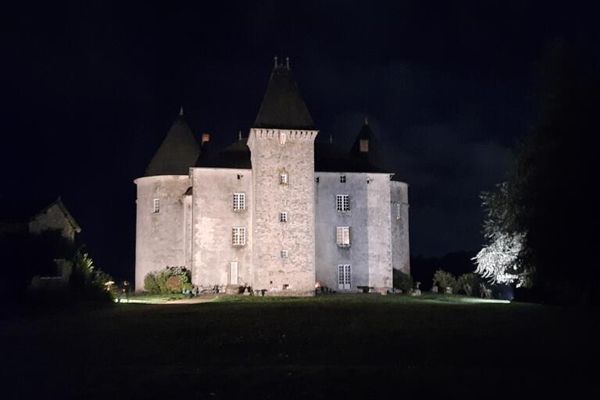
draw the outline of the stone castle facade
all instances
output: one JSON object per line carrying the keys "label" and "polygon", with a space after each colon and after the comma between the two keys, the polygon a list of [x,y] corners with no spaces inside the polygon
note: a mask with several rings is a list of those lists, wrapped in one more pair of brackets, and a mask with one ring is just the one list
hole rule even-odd
{"label": "stone castle facade", "polygon": [[384,292],[392,288],[392,268],[409,273],[408,188],[406,183],[395,180],[394,174],[377,167],[379,147],[367,122],[362,127],[351,150],[344,153],[329,141],[320,141],[309,112],[291,75],[290,65],[279,65],[276,61],[256,120],[247,137],[242,137],[225,149],[214,150],[207,134],[197,140],[186,123],[182,111],[146,170],[146,176],[137,179],[136,274],[136,290],[143,290],[145,274],[171,266],[185,266],[192,271],[192,283],[199,286],[249,286],[272,295],[313,295],[316,284],[338,291],[374,290]]}

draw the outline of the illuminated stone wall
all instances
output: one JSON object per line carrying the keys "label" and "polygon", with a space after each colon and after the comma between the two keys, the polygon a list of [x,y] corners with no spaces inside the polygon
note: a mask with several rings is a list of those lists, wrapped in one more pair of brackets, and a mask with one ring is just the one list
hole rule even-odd
{"label": "illuminated stone wall", "polygon": [[[390,213],[390,174],[332,172],[316,172],[315,176],[320,180],[316,184],[316,270],[317,280],[323,285],[338,291],[357,292],[360,286],[367,286],[383,292],[392,287],[392,249],[394,245],[399,249],[405,245],[393,242],[398,239],[393,236],[393,228]],[[338,268],[340,264],[351,264],[351,287],[346,289],[338,287]],[[337,246],[335,228],[339,226],[350,226],[350,247]],[[338,212],[336,208],[336,198],[337,194],[348,194],[350,198],[350,211]],[[340,180],[341,176],[345,177],[345,183]]]}
{"label": "illuminated stone wall", "polygon": [[393,287],[392,276],[392,236],[389,210],[391,206],[390,197],[390,174],[363,174],[366,179],[368,223],[366,227],[369,246],[368,250],[369,270],[369,286],[374,288],[375,290],[384,292]]}
{"label": "illuminated stone wall", "polygon": [[[314,295],[315,272],[314,153],[314,141],[317,131],[307,131],[267,129],[252,129],[248,142],[251,153],[253,172],[252,186],[254,196],[253,209],[252,244],[254,275],[254,289],[267,289],[269,294],[286,295],[291,294]],[[279,212],[288,212],[288,222],[279,222]],[[288,173],[289,179],[287,184],[280,184],[281,173]],[[281,250],[287,251],[287,257],[282,257]]]}
{"label": "illuminated stone wall", "polygon": [[[320,179],[316,184],[316,241],[317,279],[322,285],[340,291],[337,284],[339,264],[350,264],[352,269],[350,291],[357,292],[357,286],[368,286],[369,282],[368,256],[369,250],[368,230],[367,191],[366,174],[358,173],[316,172],[315,176]],[[337,246],[336,237],[336,230],[337,226],[350,226],[350,247],[345,248]],[[338,212],[336,206],[336,194],[348,194],[350,201],[350,211]],[[345,176],[345,183],[340,182],[340,176]]]}
{"label": "illuminated stone wall", "polygon": [[391,181],[391,200],[392,204],[391,213],[392,237],[392,260],[393,268],[400,270],[406,274],[410,274],[409,220],[408,185],[403,182]]}
{"label": "illuminated stone wall", "polygon": [[[226,285],[231,283],[230,270],[232,260],[238,262],[238,285],[253,284],[252,268],[252,227],[251,208],[253,203],[252,184],[252,171],[245,169],[194,168],[192,172],[193,180],[193,206],[192,210],[193,232],[192,248],[193,260],[192,278],[194,284],[203,286]],[[232,246],[232,227],[245,227],[247,233],[245,246]],[[233,194],[237,192],[246,194],[246,209],[242,211],[233,211]]]}
{"label": "illuminated stone wall", "polygon": [[[137,188],[136,243],[135,290],[142,290],[144,278],[148,272],[161,270],[168,266],[186,266],[185,254],[183,198],[186,191],[191,184],[188,176],[171,176],[138,177],[135,181]],[[153,199],[160,199],[160,209],[158,213],[153,212]]]}

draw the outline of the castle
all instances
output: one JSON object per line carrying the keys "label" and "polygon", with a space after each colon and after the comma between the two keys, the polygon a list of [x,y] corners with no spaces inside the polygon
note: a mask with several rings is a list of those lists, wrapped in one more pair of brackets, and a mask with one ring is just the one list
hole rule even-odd
{"label": "castle", "polygon": [[208,133],[197,140],[180,113],[146,170],[146,175],[135,180],[137,187],[135,290],[143,290],[145,274],[170,266],[184,266],[191,270],[193,284],[200,286],[249,286],[268,295],[314,295],[316,285],[339,291],[376,291],[384,293],[392,287],[393,268],[409,273],[408,184],[396,180],[394,174],[377,167],[380,149],[366,120],[349,152],[342,152],[330,141],[316,140],[318,131],[292,77],[289,61],[282,65],[275,60],[266,91],[255,121],[246,138],[239,135],[238,140],[222,150],[213,149]]}

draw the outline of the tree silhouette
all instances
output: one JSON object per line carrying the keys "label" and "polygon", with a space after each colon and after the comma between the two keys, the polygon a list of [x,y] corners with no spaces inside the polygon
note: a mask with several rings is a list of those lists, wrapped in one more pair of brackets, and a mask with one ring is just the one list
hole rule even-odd
{"label": "tree silhouette", "polygon": [[514,218],[512,231],[525,233],[523,247],[520,257],[525,267],[532,271],[532,282],[536,295],[544,301],[561,303],[588,302],[592,299],[591,292],[598,289],[598,281],[595,269],[595,234],[599,227],[595,196],[596,168],[595,164],[597,137],[600,133],[600,78],[596,62],[576,56],[574,50],[559,42],[549,52],[543,64],[544,85],[541,95],[541,110],[539,122],[520,147],[515,168],[510,179],[510,205]]}

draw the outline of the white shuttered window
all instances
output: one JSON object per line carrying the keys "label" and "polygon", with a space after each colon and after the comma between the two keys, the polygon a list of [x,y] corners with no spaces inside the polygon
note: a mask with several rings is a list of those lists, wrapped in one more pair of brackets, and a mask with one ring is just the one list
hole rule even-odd
{"label": "white shuttered window", "polygon": [[346,226],[341,226],[336,228],[336,242],[339,247],[349,247],[350,245],[350,227]]}
{"label": "white shuttered window", "polygon": [[246,209],[245,194],[246,193],[234,193],[233,196],[233,210],[236,211],[242,211]]}
{"label": "white shuttered window", "polygon": [[233,227],[232,232],[232,245],[235,246],[245,246],[246,242],[246,228],[244,227]]}

